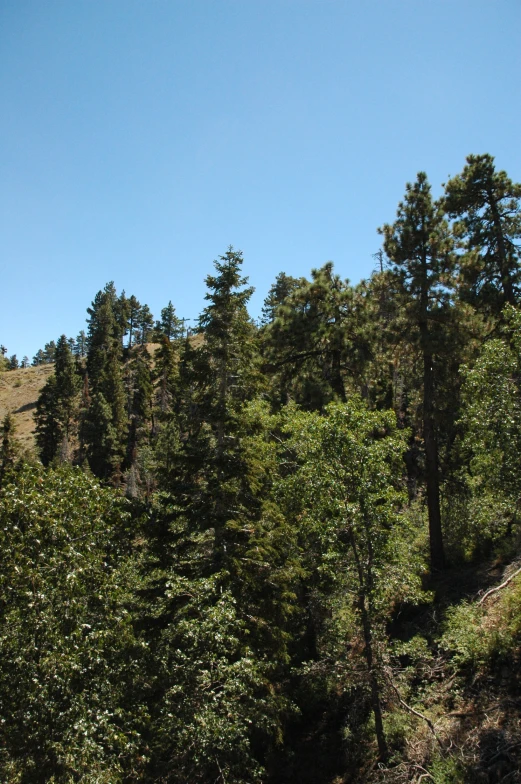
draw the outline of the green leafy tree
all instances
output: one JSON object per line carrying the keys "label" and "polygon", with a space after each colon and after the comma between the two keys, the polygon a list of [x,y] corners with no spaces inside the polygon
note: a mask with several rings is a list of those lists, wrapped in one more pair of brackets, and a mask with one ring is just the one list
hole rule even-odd
{"label": "green leafy tree", "polygon": [[146,648],[134,634],[131,615],[132,597],[138,578],[129,541],[129,517],[124,500],[78,469],[62,466],[57,471],[24,464],[4,482],[0,492],[0,545],[3,553],[0,568],[0,711],[0,777],[5,781],[57,782],[119,782],[143,779],[143,764],[146,753],[142,736],[147,720],[143,674],[146,668]]}
{"label": "green leafy tree", "polygon": [[412,567],[405,522],[398,512],[404,500],[401,488],[404,454],[408,433],[397,429],[394,412],[371,412],[353,395],[347,404],[331,403],[323,414],[293,411],[286,413],[286,430],[290,437],[284,444],[285,455],[294,455],[294,468],[281,485],[286,513],[299,528],[308,584],[313,581],[319,593],[327,595],[322,611],[327,616],[336,604],[327,597],[344,596],[340,611],[354,621],[357,631],[344,641],[344,647],[353,645],[355,633],[361,638],[369,699],[372,710],[380,757],[385,760],[388,754],[382,715],[383,672],[382,645],[385,640],[385,624],[395,602],[421,594],[418,572]]}
{"label": "green leafy tree", "polygon": [[461,446],[464,485],[459,493],[468,503],[462,515],[467,526],[460,526],[461,545],[471,552],[482,549],[491,542],[510,532],[519,519],[521,500],[521,479],[519,469],[519,455],[521,451],[521,394],[519,384],[521,373],[521,311],[507,306],[505,316],[507,336],[486,341],[476,362],[464,369],[464,379],[462,392],[463,402],[460,424],[462,431]]}

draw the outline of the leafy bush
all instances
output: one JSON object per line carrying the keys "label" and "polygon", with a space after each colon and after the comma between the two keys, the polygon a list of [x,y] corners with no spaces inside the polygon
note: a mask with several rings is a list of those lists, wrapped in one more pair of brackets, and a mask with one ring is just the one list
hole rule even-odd
{"label": "leafy bush", "polygon": [[142,753],[140,733],[147,716],[138,688],[144,649],[134,635],[130,610],[131,588],[137,576],[128,547],[128,516],[121,498],[81,471],[64,467],[54,470],[25,465],[5,477],[0,496],[0,610],[0,736],[1,740],[0,771],[5,781],[120,781],[128,771],[139,769],[138,756]]}

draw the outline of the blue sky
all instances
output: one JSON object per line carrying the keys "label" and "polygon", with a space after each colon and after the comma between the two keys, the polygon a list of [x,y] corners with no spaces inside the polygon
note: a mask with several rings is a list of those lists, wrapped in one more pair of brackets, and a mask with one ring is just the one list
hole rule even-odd
{"label": "blue sky", "polygon": [[257,316],[270,286],[280,270],[300,277],[331,258],[338,273],[354,282],[370,275],[380,243],[376,227],[393,220],[407,181],[425,169],[438,196],[442,181],[462,170],[467,154],[489,152],[514,180],[521,181],[520,113],[521,4],[515,0],[143,0],[0,0],[0,251],[2,260],[0,338],[10,354],[33,356],[44,343],[64,333],[73,337],[85,326],[86,310],[96,292],[109,280],[150,306],[156,317],[171,298],[180,316],[195,319],[204,307],[205,276],[213,271],[212,261],[231,244],[244,252],[244,271],[256,289],[250,308]]}

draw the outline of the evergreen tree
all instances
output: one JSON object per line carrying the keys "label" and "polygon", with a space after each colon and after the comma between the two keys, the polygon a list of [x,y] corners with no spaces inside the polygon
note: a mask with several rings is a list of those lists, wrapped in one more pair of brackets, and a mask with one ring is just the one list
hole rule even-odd
{"label": "evergreen tree", "polygon": [[148,306],[146,304],[141,307],[138,314],[136,323],[138,332],[138,341],[141,346],[145,345],[146,343],[150,341],[153,330],[154,321],[153,320],[153,316]]}
{"label": "evergreen tree", "polygon": [[147,443],[150,433],[148,428],[151,418],[153,388],[150,356],[145,346],[140,346],[135,352],[133,357],[127,363],[127,389],[129,424],[129,432],[126,463],[135,471],[139,445]]}
{"label": "evergreen tree", "polygon": [[124,338],[128,331],[129,325],[130,305],[129,300],[126,296],[124,291],[122,291],[121,295],[115,299],[114,306],[114,314],[121,342],[123,342]]}
{"label": "evergreen tree", "polygon": [[133,294],[128,300],[128,346],[129,350],[135,342],[138,320],[141,307],[140,303]]}
{"label": "evergreen tree", "polygon": [[33,357],[32,364],[33,366],[37,366],[42,364],[45,362],[45,358],[44,353],[42,349],[39,349],[35,356]]}
{"label": "evergreen tree", "polygon": [[333,399],[346,400],[346,381],[348,377],[360,378],[360,374],[366,359],[367,347],[354,306],[354,293],[348,281],[343,281],[334,272],[332,263],[328,262],[322,268],[312,271],[312,280],[290,285],[291,292],[275,310],[275,319],[264,329],[263,340],[267,367],[271,372],[279,389],[278,395],[283,403],[290,397],[306,407],[318,409]]}
{"label": "evergreen tree", "polygon": [[156,350],[154,356],[154,370],[153,377],[156,382],[155,397],[155,406],[158,412],[159,419],[164,419],[167,414],[172,410],[172,404],[176,391],[179,372],[179,357],[178,352],[166,334],[162,334],[159,347]]}
{"label": "evergreen tree", "polygon": [[86,364],[88,379],[88,391],[90,403],[84,412],[81,427],[81,439],[84,444],[89,465],[96,475],[103,478],[116,477],[120,474],[124,458],[128,423],[126,410],[124,389],[121,368],[122,347],[121,342],[121,326],[117,323],[114,313],[116,293],[113,283],[109,283],[103,291],[98,292],[88,312],[90,316],[88,331],[88,351]]}
{"label": "evergreen tree", "polygon": [[81,382],[77,374],[73,357],[67,337],[63,334],[56,344],[54,375],[47,380],[38,399],[35,416],[36,428],[36,440],[42,461],[46,466],[58,455],[60,450],[64,459],[68,459],[71,440],[76,433],[78,406],[78,395]]}
{"label": "evergreen tree", "polygon": [[16,426],[13,415],[8,410],[2,422],[2,440],[0,452],[0,487],[6,473],[14,464],[17,451],[15,441]]}
{"label": "evergreen tree", "polygon": [[177,317],[175,309],[170,300],[168,305],[161,310],[161,320],[156,322],[156,326],[155,330],[159,340],[161,335],[166,336],[169,341],[176,340],[182,337],[182,321]]}
{"label": "evergreen tree", "polygon": [[[270,494],[266,452],[270,436],[259,415],[248,410],[248,402],[262,389],[255,329],[245,308],[252,292],[241,275],[242,255],[231,248],[215,262],[216,274],[206,277],[208,304],[201,316],[196,342],[187,339],[180,364],[179,396],[172,419],[166,423],[157,440],[168,439],[165,460],[159,469],[164,489],[164,506],[156,521],[156,557],[163,570],[154,588],[155,628],[163,624],[156,643],[164,669],[161,716],[168,717],[158,728],[157,739],[162,757],[170,760],[168,773],[162,773],[167,781],[206,780],[221,769],[231,781],[256,781],[260,774],[260,758],[251,741],[254,724],[258,749],[265,748],[279,724],[282,705],[271,683],[287,658],[283,625],[291,600],[291,569],[286,568],[292,538]],[[206,753],[201,757],[186,745],[186,737],[200,721],[203,716],[205,729],[200,739]],[[221,686],[216,693],[210,682],[202,688],[210,658],[214,662]],[[243,696],[238,712],[230,710],[229,699],[239,687]],[[252,419],[263,436],[251,439]],[[260,699],[263,705],[263,719],[256,713]]]}
{"label": "evergreen tree", "polygon": [[496,171],[493,156],[486,154],[468,156],[463,172],[449,180],[445,187],[444,207],[450,217],[456,219],[456,231],[463,240],[465,251],[460,259],[460,291],[463,298],[484,312],[498,317],[505,304],[514,305],[519,302],[521,291],[521,270],[519,259],[521,236],[521,184],[513,183],[504,171]]}
{"label": "evergreen tree", "polygon": [[81,330],[78,335],[76,339],[74,347],[73,352],[77,357],[81,359],[85,357],[87,353],[87,338],[84,330]]}
{"label": "evergreen tree", "polygon": [[180,427],[185,433],[183,464],[192,476],[189,484],[195,489],[197,485],[206,487],[205,492],[196,491],[189,501],[192,519],[204,529],[213,529],[215,537],[215,563],[221,563],[227,551],[227,522],[232,508],[237,508],[237,498],[242,470],[240,438],[240,417],[242,406],[259,390],[260,376],[255,329],[249,317],[246,305],[254,289],[245,286],[247,280],[241,276],[242,254],[231,249],[215,263],[217,275],[207,277],[206,281],[209,291],[205,296],[209,303],[200,317],[198,332],[204,339],[199,348],[193,348],[188,338],[180,368],[180,384],[183,403],[180,415]]}
{"label": "evergreen tree", "polygon": [[56,378],[53,374],[47,380],[41,391],[36,404],[35,418],[36,428],[36,442],[40,459],[44,465],[48,465],[56,456],[63,438],[58,399]]}
{"label": "evergreen tree", "polygon": [[392,270],[400,287],[403,300],[404,315],[408,324],[407,341],[411,348],[419,351],[423,368],[421,385],[423,432],[431,557],[431,568],[442,569],[445,563],[440,507],[438,452],[435,403],[435,376],[434,367],[440,355],[440,331],[436,326],[443,322],[450,304],[449,290],[453,260],[453,244],[448,226],[438,205],[433,203],[426,174],[420,171],[414,184],[407,184],[405,198],[398,208],[397,219],[393,225],[386,224],[381,230],[384,236],[384,248],[392,264]]}
{"label": "evergreen tree", "polygon": [[307,283],[304,278],[297,279],[282,272],[276,276],[275,283],[271,286],[268,294],[264,301],[262,312],[261,322],[263,326],[273,322],[276,316],[278,307],[283,304],[293,291]]}
{"label": "evergreen tree", "polygon": [[43,352],[44,354],[44,362],[49,364],[54,362],[56,349],[56,344],[54,340],[51,340],[49,343],[45,344]]}

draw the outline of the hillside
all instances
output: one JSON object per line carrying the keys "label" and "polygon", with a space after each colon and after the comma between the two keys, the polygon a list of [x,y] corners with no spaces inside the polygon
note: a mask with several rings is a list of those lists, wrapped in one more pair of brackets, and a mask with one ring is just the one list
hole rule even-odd
{"label": "hillside", "polygon": [[38,397],[43,386],[48,378],[54,371],[54,364],[46,364],[35,367],[2,372],[0,376],[0,419],[4,418],[5,414],[9,411],[14,415],[16,426],[16,437],[26,449],[32,450],[35,444],[34,437],[34,413]]}

